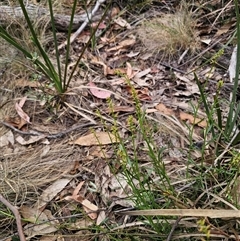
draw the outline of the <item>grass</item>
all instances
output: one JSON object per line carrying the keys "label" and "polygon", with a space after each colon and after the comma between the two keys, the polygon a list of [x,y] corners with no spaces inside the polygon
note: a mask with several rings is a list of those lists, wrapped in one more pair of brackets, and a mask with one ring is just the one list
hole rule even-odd
{"label": "grass", "polygon": [[[168,209],[209,208],[218,209],[225,209],[226,204],[230,208],[233,206],[238,207],[237,199],[233,195],[234,192],[229,192],[233,187],[239,172],[239,155],[232,153],[230,160],[225,163],[224,159],[220,159],[221,165],[214,165],[214,160],[217,156],[213,155],[212,164],[207,164],[205,161],[207,150],[207,145],[203,145],[199,162],[197,164],[190,153],[187,160],[179,166],[175,165],[175,169],[182,168],[181,172],[169,170],[169,165],[164,162],[164,151],[169,151],[168,148],[157,147],[153,136],[153,123],[147,120],[146,115],[141,109],[137,98],[133,88],[132,88],[138,122],[137,126],[132,120],[132,116],[129,117],[129,128],[131,132],[129,140],[132,151],[130,156],[129,149],[126,145],[126,141],[122,139],[117,147],[116,156],[121,162],[121,171],[126,178],[128,184],[131,189],[131,199],[134,203],[135,210]],[[156,238],[167,238],[172,228],[172,219],[176,217],[162,217],[156,214],[156,217],[143,216],[139,216],[138,220],[143,222],[149,229],[156,232]],[[197,228],[196,232],[203,234],[208,239],[212,236],[210,229],[221,229],[221,226],[226,223],[218,220],[199,219],[196,223],[193,218],[191,222],[194,227],[194,222]],[[193,232],[192,228],[181,228],[186,218],[182,218],[179,222],[174,231],[174,238],[182,236],[184,239],[184,234],[180,235],[183,229],[185,233]],[[137,138],[136,133],[142,136],[142,143],[137,146]],[[144,153],[144,149],[146,153],[145,164],[140,164],[141,157]],[[206,129],[212,129],[212,117],[209,121],[209,125]],[[190,131],[189,139],[193,138]],[[217,137],[221,136],[221,130]],[[218,203],[212,204],[218,199]],[[192,146],[192,150],[197,149]],[[210,133],[207,133],[208,138]]]}
{"label": "grass", "polygon": [[[4,27],[0,26],[0,37],[19,51],[29,60],[30,60],[35,67],[38,72],[47,78],[54,87],[58,95],[64,94],[67,90],[72,79],[75,71],[80,62],[85,51],[88,46],[92,41],[98,28],[98,26],[93,30],[89,39],[85,46],[84,46],[78,59],[72,69],[71,73],[68,73],[68,61],[70,57],[70,40],[71,34],[73,27],[73,21],[78,1],[77,0],[73,1],[71,16],[69,25],[68,29],[66,49],[64,63],[62,64],[60,59],[60,55],[59,46],[57,38],[57,30],[55,25],[53,4],[51,0],[48,1],[48,5],[49,9],[52,32],[54,51],[56,57],[54,62],[43,46],[41,42],[37,31],[27,11],[23,0],[18,1],[24,16],[26,22],[30,32],[30,39],[34,47],[32,51],[27,45],[23,45],[11,34]],[[99,23],[99,24],[104,17],[105,13]],[[23,32],[27,32],[24,29]]]}
{"label": "grass", "polygon": [[137,32],[145,48],[154,53],[160,53],[162,55],[171,59],[177,56],[180,56],[184,51],[188,50],[192,53],[196,53],[200,45],[198,34],[198,32],[196,28],[197,24],[197,20],[193,17],[193,13],[192,13],[187,9],[187,5],[183,4],[180,10],[172,14],[165,14],[159,17],[156,17],[149,20],[143,20],[142,25],[138,28]]}
{"label": "grass", "polygon": [[[235,123],[239,114],[239,106],[236,101],[238,78],[235,78],[234,87],[227,120],[225,121],[221,105],[222,101],[220,94],[223,82],[219,82],[215,96],[211,102],[207,92],[196,73],[195,80],[199,86],[200,96],[197,104],[189,104],[195,119],[199,117],[198,112],[203,108],[206,114],[207,125],[201,132],[197,132],[197,125],[192,125],[179,120],[175,117],[160,116],[154,118],[146,111],[136,90],[138,86],[124,74],[124,83],[131,91],[131,98],[135,111],[122,121],[123,125],[119,125],[121,116],[114,111],[116,103],[114,97],[107,101],[101,101],[111,110],[106,119],[105,112],[100,108],[96,119],[103,124],[96,127],[96,131],[104,129],[113,133],[119,141],[110,147],[101,146],[104,158],[92,156],[92,148],[69,147],[67,139],[52,142],[48,151],[47,145],[39,143],[24,147],[15,153],[11,153],[4,157],[1,166],[5,172],[1,177],[1,192],[19,205],[23,203],[34,203],[38,197],[54,180],[65,177],[67,169],[78,171],[84,170],[77,178],[73,178],[71,183],[56,199],[51,201],[46,208],[52,211],[59,220],[58,230],[60,234],[73,237],[100,240],[187,240],[203,239],[207,240],[227,237],[231,238],[232,233],[238,234],[238,224],[236,220],[225,220],[220,218],[163,216],[157,214],[153,216],[143,215],[134,216],[121,214],[122,207],[131,207],[139,211],[155,209],[223,209],[239,209],[239,153],[237,144],[239,140]],[[86,182],[81,194],[101,207],[105,217],[99,224],[77,228],[81,231],[72,228],[77,221],[88,220],[87,214],[83,212],[81,206],[77,208],[62,198],[73,190],[82,178]],[[58,94],[63,94],[67,89],[69,79],[59,79],[65,75],[57,71],[61,63],[57,63],[56,70],[48,55],[49,60],[44,58],[45,50],[40,43],[35,41],[38,52],[44,57],[34,59],[33,50],[23,53],[35,63],[42,73],[48,75],[55,87]],[[3,221],[2,228],[6,228],[14,217],[6,208],[0,205],[0,216]],[[66,113],[67,118],[53,123],[55,126],[73,119],[82,120],[68,109],[56,114],[59,118]],[[181,43],[175,44],[171,43],[170,53],[167,49],[157,49],[172,55],[176,49],[185,49],[189,44],[185,46],[186,39]],[[78,104],[91,97],[83,95],[77,100]],[[164,39],[169,38],[174,41],[177,37],[163,34]],[[109,157],[105,154],[110,149],[114,154]],[[15,41],[3,32],[14,46]],[[68,220],[64,221],[64,215],[73,216]],[[238,60],[236,73],[239,72],[240,64]],[[238,40],[240,40],[240,31],[238,27]],[[191,45],[193,52],[197,45]],[[74,133],[68,138],[75,139]],[[18,193],[25,195],[22,200]],[[188,30],[190,21],[190,17],[187,21]],[[240,55],[240,49],[237,54],[239,61]],[[238,14],[238,4],[235,10]],[[42,111],[40,118],[44,119]],[[110,168],[109,174],[106,167]],[[62,124],[59,128],[65,128]],[[54,43],[57,39],[55,34]]]}

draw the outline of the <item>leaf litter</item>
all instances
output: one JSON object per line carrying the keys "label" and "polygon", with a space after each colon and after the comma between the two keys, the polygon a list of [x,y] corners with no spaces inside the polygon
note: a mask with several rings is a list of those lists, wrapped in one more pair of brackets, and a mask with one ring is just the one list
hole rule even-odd
{"label": "leaf litter", "polygon": [[[114,146],[119,144],[119,140],[110,131],[114,123],[111,114],[115,113],[121,125],[118,130],[126,143],[130,157],[133,157],[132,148],[128,141],[130,135],[127,117],[131,114],[135,114],[135,105],[132,95],[132,87],[136,91],[142,110],[146,112],[147,118],[158,125],[153,139],[157,146],[166,148],[168,152],[164,152],[163,162],[174,186],[179,192],[189,184],[185,179],[187,148],[189,141],[185,141],[187,134],[186,126],[194,126],[194,141],[199,141],[202,137],[197,134],[197,128],[206,128],[206,118],[199,109],[196,117],[188,104],[189,101],[196,101],[199,97],[199,92],[191,74],[191,65],[183,65],[179,72],[175,68],[177,61],[171,59],[170,63],[161,65],[155,52],[160,52],[170,46],[169,51],[162,54],[173,55],[178,59],[191,44],[182,44],[177,48],[172,48],[175,43],[171,45],[157,46],[152,45],[146,33],[149,29],[144,27],[151,26],[154,30],[157,23],[161,23],[161,30],[162,36],[166,38],[166,32],[162,32],[166,23],[175,16],[168,14],[166,20],[162,14],[161,19],[147,20],[137,28],[138,38],[135,33],[135,26],[130,24],[125,15],[115,19],[111,26],[99,40],[96,45],[97,51],[87,53],[84,59],[87,67],[85,71],[86,79],[81,79],[81,84],[88,86],[89,91],[72,89],[66,100],[67,104],[62,106],[56,111],[52,111],[53,103],[48,100],[44,100],[45,106],[40,105],[39,99],[43,98],[44,94],[37,84],[26,84],[25,78],[21,76],[20,83],[16,88],[28,88],[28,97],[23,91],[18,93],[20,101],[15,104],[11,103],[12,108],[10,114],[7,108],[1,111],[1,118],[19,129],[26,128],[30,131],[40,129],[52,134],[62,130],[70,129],[73,125],[91,120],[95,125],[91,128],[95,131],[89,134],[89,127],[84,127],[79,130],[73,130],[63,137],[52,140],[47,144],[41,141],[44,137],[35,137],[17,136],[17,133],[1,128],[1,170],[0,174],[1,184],[0,191],[10,197],[12,202],[19,204],[24,204],[20,209],[22,216],[28,221],[24,226],[28,238],[41,235],[43,239],[47,234],[64,236],[59,228],[65,217],[73,217],[76,212],[78,216],[65,229],[72,233],[95,224],[103,226],[107,219],[113,230],[135,225],[127,220],[124,221],[112,211],[118,208],[135,208],[135,200],[130,198],[133,192],[131,187],[127,182],[127,178],[121,171],[124,160],[115,160]],[[139,164],[143,171],[148,177],[150,181],[158,182],[158,175],[154,171],[151,161],[146,153],[147,145],[139,134],[138,138]],[[194,44],[191,48],[194,53],[199,47],[198,36],[202,37],[198,31],[193,36]],[[73,60],[78,53],[79,44],[85,44],[79,39],[72,46],[76,50],[73,54]],[[196,71],[197,74],[209,73],[209,69],[205,67]],[[177,27],[182,15],[177,15],[176,22],[170,23]],[[132,180],[136,187],[140,185],[140,180]],[[194,158],[199,157],[199,150],[192,154]],[[88,32],[82,33],[81,38],[88,37]],[[180,61],[191,59],[192,53]],[[97,110],[104,118],[104,123],[97,114]],[[111,101],[115,104],[110,108],[107,101]],[[218,34],[224,34],[225,29],[220,29]],[[146,190],[150,191],[149,186],[145,186]],[[147,50],[142,45],[149,46]],[[215,78],[214,74],[208,78]],[[211,36],[211,41],[216,40]],[[100,81],[96,80],[100,75]]]}

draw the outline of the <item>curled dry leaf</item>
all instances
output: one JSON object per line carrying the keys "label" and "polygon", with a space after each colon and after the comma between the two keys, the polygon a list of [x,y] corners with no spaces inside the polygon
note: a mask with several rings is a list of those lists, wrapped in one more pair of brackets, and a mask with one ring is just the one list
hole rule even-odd
{"label": "curled dry leaf", "polygon": [[98,211],[98,207],[94,204],[80,195],[78,194],[82,187],[85,182],[86,181],[81,181],[83,182],[80,182],[73,192],[72,196],[65,197],[67,198],[65,199],[71,200],[72,199],[82,204],[84,209],[90,218],[93,220],[97,218],[97,213],[91,211]]}
{"label": "curled dry leaf", "polygon": [[119,17],[113,21],[118,25],[123,28],[131,29],[131,26],[127,21],[120,17]]}
{"label": "curled dry leaf", "polygon": [[22,119],[31,124],[30,119],[30,118],[22,109],[23,106],[27,98],[28,97],[23,97],[20,101],[20,102],[15,104],[15,108],[18,114]]}
{"label": "curled dry leaf", "polygon": [[108,52],[119,50],[121,49],[132,45],[135,44],[136,40],[132,38],[127,38],[129,39],[124,40],[119,43],[118,42],[118,46],[114,47],[111,48],[106,50]]}
{"label": "curled dry leaf", "polygon": [[100,225],[105,219],[106,221],[106,212],[104,211],[100,211],[96,222],[96,225]]}
{"label": "curled dry leaf", "polygon": [[131,79],[135,76],[136,72],[134,71],[133,70],[133,69],[130,63],[128,61],[126,64],[127,70],[126,74],[129,79]]}

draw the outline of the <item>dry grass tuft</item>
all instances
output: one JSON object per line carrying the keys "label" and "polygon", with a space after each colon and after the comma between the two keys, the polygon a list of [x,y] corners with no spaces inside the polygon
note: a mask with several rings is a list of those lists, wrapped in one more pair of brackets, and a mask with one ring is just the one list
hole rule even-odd
{"label": "dry grass tuft", "polygon": [[14,150],[14,152],[9,154],[5,153],[2,157],[0,177],[1,186],[0,188],[0,192],[5,194],[11,201],[22,199],[21,201],[26,201],[24,198],[36,200],[39,191],[44,189],[49,184],[63,176],[68,175],[74,163],[72,157],[74,153],[73,147],[60,142],[50,146],[42,144],[34,147],[19,147]]}
{"label": "dry grass tuft", "polygon": [[195,28],[197,23],[195,19],[193,18],[192,13],[188,11],[184,8],[173,14],[165,14],[161,17],[157,17],[149,20],[145,20],[142,24],[138,29],[138,35],[140,39],[146,48],[150,51],[156,53],[160,53],[168,57],[173,57],[179,54],[188,49],[192,52],[194,52],[198,49],[199,45],[198,33]]}
{"label": "dry grass tuft", "polygon": [[[8,201],[15,205],[20,206],[24,204],[34,204],[38,199],[43,190],[44,190],[56,180],[66,177],[70,177],[69,173],[74,166],[74,162],[77,158],[72,147],[59,141],[59,142],[50,146],[41,144],[30,146],[26,148],[22,147],[15,148],[13,153],[1,155],[0,170],[0,191]],[[0,214],[0,231],[1,229],[0,239],[8,236],[12,233],[11,228],[14,224],[14,220],[6,207],[0,204],[1,213]],[[49,148],[48,152],[45,150]]]}

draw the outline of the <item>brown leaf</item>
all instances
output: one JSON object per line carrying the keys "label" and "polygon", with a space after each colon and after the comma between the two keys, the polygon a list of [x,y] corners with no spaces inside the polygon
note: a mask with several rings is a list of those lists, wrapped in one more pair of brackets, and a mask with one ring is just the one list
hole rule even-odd
{"label": "brown leaf", "polygon": [[118,142],[118,141],[114,135],[110,133],[106,132],[98,132],[96,133],[92,133],[85,136],[83,136],[72,142],[69,143],[71,144],[75,144],[83,146],[101,145],[111,144],[114,143]]}
{"label": "brown leaf", "polygon": [[91,158],[94,159],[95,157],[102,158],[110,158],[110,155],[103,147],[99,146],[92,146],[89,150],[89,158],[93,157]]}
{"label": "brown leaf", "polygon": [[44,190],[38,199],[38,200],[35,205],[39,210],[45,208],[45,207],[58,193],[62,191],[65,186],[72,180],[65,178],[61,179],[59,179],[56,181],[51,185]]}
{"label": "brown leaf", "polygon": [[101,99],[105,99],[110,98],[111,94],[111,92],[110,91],[101,89],[96,86],[93,82],[89,82],[89,84],[90,88],[91,86],[90,91],[93,95],[94,96]]}
{"label": "brown leaf", "polygon": [[150,96],[150,94],[148,88],[144,88],[142,89],[136,90],[138,97],[140,100],[144,100],[151,101],[152,100]]}
{"label": "brown leaf", "polygon": [[4,147],[9,145],[9,142],[12,146],[14,143],[14,136],[11,130],[7,132],[7,133],[0,137],[0,147]]}
{"label": "brown leaf", "polygon": [[219,28],[218,29],[214,37],[218,37],[223,34],[228,32],[230,28],[234,25],[234,24],[233,20],[232,22],[229,22],[225,24]]}
{"label": "brown leaf", "polygon": [[82,187],[85,182],[86,181],[81,181],[75,189],[71,197],[70,195],[68,198],[72,199],[82,204],[84,209],[87,213],[90,218],[94,220],[95,219],[97,218],[97,213],[90,212],[93,211],[97,211],[98,209],[98,208],[95,204],[91,203],[91,202],[80,195],[78,194]]}
{"label": "brown leaf", "polygon": [[128,106],[113,106],[113,108],[109,108],[105,110],[106,113],[110,113],[121,112],[132,112],[136,109],[134,107]]}
{"label": "brown leaf", "polygon": [[81,181],[83,182],[80,182],[74,190],[72,196],[73,199],[77,199],[78,198],[78,194],[82,187],[85,182],[86,181]]}
{"label": "brown leaf", "polygon": [[[45,210],[42,212],[35,207],[36,208],[31,208],[27,206],[21,206],[20,211],[21,215],[30,222],[31,222],[31,224],[27,224],[25,227],[25,234],[29,237],[33,237],[37,235],[40,235],[52,233],[57,231],[56,225],[58,225],[58,221],[57,220],[51,221],[47,221],[51,219],[53,220],[54,218],[49,210]],[[36,225],[32,225],[32,223],[36,223],[38,224]]]}
{"label": "brown leaf", "polygon": [[180,119],[184,121],[187,120],[192,124],[196,125],[194,124],[196,124],[201,127],[205,127],[207,126],[207,122],[205,120],[197,118],[190,114],[182,112],[180,112]]}
{"label": "brown leaf", "polygon": [[23,97],[20,101],[20,102],[15,104],[15,108],[18,114],[22,119],[31,124],[30,119],[30,118],[22,109],[23,106],[27,98],[28,97]]}
{"label": "brown leaf", "polygon": [[131,38],[127,39],[126,39],[119,43],[118,46],[114,47],[111,48],[106,51],[109,52],[121,49],[125,47],[130,46],[134,44],[135,44],[136,40],[134,39],[129,39]]}
{"label": "brown leaf", "polygon": [[32,136],[26,141],[23,137],[19,136],[16,138],[16,140],[19,144],[23,145],[27,145],[35,143],[45,138],[45,135],[41,135],[39,136]]}
{"label": "brown leaf", "polygon": [[41,86],[39,82],[35,81],[25,80],[27,79],[21,78],[19,80],[18,78],[15,82],[15,86],[18,87],[27,87],[36,88]]}
{"label": "brown leaf", "polygon": [[204,120],[193,116],[193,115],[180,111],[174,111],[171,109],[166,107],[164,104],[160,103],[155,108],[159,111],[166,115],[170,116],[174,116],[178,117],[183,121],[184,121],[188,120],[190,123],[195,125],[196,124],[201,127],[205,127],[207,126],[207,122]]}
{"label": "brown leaf", "polygon": [[58,239],[58,235],[57,234],[55,235],[48,236],[50,235],[44,235],[39,238],[39,241],[57,241]]}
{"label": "brown leaf", "polygon": [[[135,89],[135,91],[139,100],[146,100],[151,101],[152,99],[151,100],[150,94],[148,88],[144,88],[140,89]],[[128,86],[125,87],[128,93],[132,95],[132,87]]]}
{"label": "brown leaf", "polygon": [[117,18],[113,21],[118,25],[123,28],[131,29],[131,26],[127,21],[120,17]]}
{"label": "brown leaf", "polygon": [[127,70],[126,74],[128,78],[128,79],[132,79],[135,75],[136,74],[133,70],[131,65],[128,61],[126,64]]}
{"label": "brown leaf", "polygon": [[104,211],[100,211],[96,222],[96,225],[100,225],[106,218],[106,212]]}

